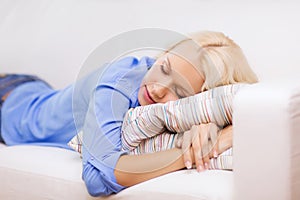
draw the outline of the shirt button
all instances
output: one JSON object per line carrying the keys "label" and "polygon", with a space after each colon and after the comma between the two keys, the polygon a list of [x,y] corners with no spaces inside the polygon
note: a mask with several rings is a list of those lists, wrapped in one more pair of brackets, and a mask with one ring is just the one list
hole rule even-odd
{"label": "shirt button", "polygon": [[91,157],[91,160],[94,160],[94,157]]}

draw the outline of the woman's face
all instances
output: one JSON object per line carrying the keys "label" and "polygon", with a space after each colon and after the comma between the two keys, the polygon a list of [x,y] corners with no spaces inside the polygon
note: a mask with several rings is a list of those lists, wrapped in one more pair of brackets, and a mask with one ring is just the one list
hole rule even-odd
{"label": "woman's face", "polygon": [[203,76],[195,68],[192,64],[176,54],[166,53],[158,59],[147,73],[143,79],[141,86],[138,93],[138,100],[141,105],[147,105],[155,103],[164,103],[168,101],[175,100],[189,96],[199,93],[204,82]]}

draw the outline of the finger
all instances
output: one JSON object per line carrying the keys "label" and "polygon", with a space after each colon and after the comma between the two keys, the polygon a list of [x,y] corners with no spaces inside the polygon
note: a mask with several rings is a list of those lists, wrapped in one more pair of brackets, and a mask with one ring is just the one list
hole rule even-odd
{"label": "finger", "polygon": [[184,133],[182,138],[183,142],[182,143],[182,147],[184,163],[187,169],[191,169],[192,167],[192,158],[190,150],[191,144],[191,136],[190,131],[188,131]]}
{"label": "finger", "polygon": [[176,141],[175,146],[178,148],[182,148],[183,139],[182,138],[178,138]]}
{"label": "finger", "polygon": [[203,161],[205,169],[209,169],[210,165],[209,154],[210,151],[209,150],[208,141],[209,137],[208,139],[209,131],[209,125],[207,125],[203,128],[201,128],[200,139],[201,140],[202,152]]}
{"label": "finger", "polygon": [[217,137],[216,141],[212,143],[213,147],[213,157],[216,158],[219,156],[219,141],[220,135],[222,130],[217,133]]}
{"label": "finger", "polygon": [[199,135],[199,127],[195,127],[191,129],[192,136],[193,134],[192,143],[192,147],[194,154],[195,162],[197,169],[198,172],[200,172],[204,170],[204,164],[202,158],[202,148]]}
{"label": "finger", "polygon": [[217,146],[218,140],[218,135],[219,127],[213,123],[209,124],[211,125],[210,130],[210,135],[211,145],[210,152],[211,150],[214,158],[216,158],[217,157],[219,152],[218,151],[218,144]]}
{"label": "finger", "polygon": [[[209,156],[210,160],[209,161],[209,169],[215,169],[214,166],[213,162],[215,161],[211,159],[214,159],[213,152],[214,151],[210,151]],[[213,149],[212,143],[211,140],[209,140],[208,145],[209,145],[209,149]]]}
{"label": "finger", "polygon": [[183,133],[178,133],[176,137],[175,146],[175,147],[180,148],[182,148],[183,138]]}

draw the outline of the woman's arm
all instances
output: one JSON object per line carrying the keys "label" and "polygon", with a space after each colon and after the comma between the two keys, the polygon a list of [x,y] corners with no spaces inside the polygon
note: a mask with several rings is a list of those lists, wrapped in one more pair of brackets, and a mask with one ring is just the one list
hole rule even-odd
{"label": "woman's arm", "polygon": [[179,133],[190,130],[193,125],[198,125],[204,123],[214,122],[217,126],[222,127],[226,126],[232,123],[232,109],[233,99],[235,95],[245,84],[233,84],[228,85],[222,86],[185,98],[176,101],[172,101],[162,104],[154,104],[146,106],[142,106],[130,109],[126,114],[122,126],[122,146],[124,150],[133,150],[140,145],[142,141],[146,140],[159,134],[166,128],[170,131]]}
{"label": "woman's arm", "polygon": [[174,148],[169,150],[149,154],[135,155],[127,155],[121,156],[116,166],[114,173],[117,181],[120,185],[127,186],[131,186],[140,183],[167,173],[175,171],[181,169],[185,167],[183,162],[181,149]]}
{"label": "woman's arm", "polygon": [[223,129],[219,132],[220,136],[219,136],[220,138],[217,145],[219,150],[218,152],[221,153],[227,150],[233,146],[233,129],[232,125],[230,125]]}
{"label": "woman's arm", "polygon": [[[165,174],[181,169],[185,168],[182,149],[174,148],[169,150],[158,152],[150,154],[136,155],[125,155],[121,156],[116,165],[114,173],[117,181],[120,185],[127,186],[131,186]],[[217,142],[218,148],[218,152],[222,153],[231,147],[232,147],[232,127],[230,126],[220,132],[220,135]],[[195,164],[194,155],[194,151],[190,148],[191,161]],[[209,154],[209,157],[212,158],[213,156],[212,150]]]}

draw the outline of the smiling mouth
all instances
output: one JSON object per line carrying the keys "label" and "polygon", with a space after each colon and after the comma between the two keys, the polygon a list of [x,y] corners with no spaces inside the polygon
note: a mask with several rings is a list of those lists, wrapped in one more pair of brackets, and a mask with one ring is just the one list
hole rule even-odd
{"label": "smiling mouth", "polygon": [[145,86],[145,95],[147,100],[151,103],[156,103],[151,96],[146,85]]}

